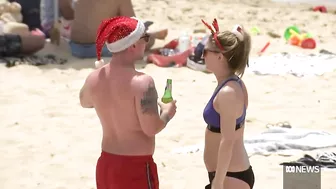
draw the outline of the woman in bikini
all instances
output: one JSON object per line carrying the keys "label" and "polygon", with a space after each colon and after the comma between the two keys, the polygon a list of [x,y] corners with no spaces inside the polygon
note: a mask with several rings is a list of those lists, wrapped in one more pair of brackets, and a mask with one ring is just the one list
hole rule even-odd
{"label": "woman in bikini", "polygon": [[232,31],[219,32],[218,24],[215,18],[212,27],[213,25],[214,31],[211,26],[202,20],[203,23],[211,30],[212,34],[204,49],[204,58],[207,69],[213,73],[217,79],[218,85],[204,110],[203,116],[207,126],[205,134],[205,141],[204,160],[208,173],[210,183],[204,188],[209,189],[252,189],[254,184],[254,175],[244,144],[243,138],[245,123],[246,110],[248,106],[248,99],[247,90],[241,78],[248,63],[248,59],[251,47],[251,40],[250,36],[240,25],[236,25]]}

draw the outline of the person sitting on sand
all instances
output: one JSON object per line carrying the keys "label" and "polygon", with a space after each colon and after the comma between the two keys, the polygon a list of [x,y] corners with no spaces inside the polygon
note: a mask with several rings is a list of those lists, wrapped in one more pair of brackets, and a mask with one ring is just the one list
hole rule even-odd
{"label": "person sitting on sand", "polygon": [[145,32],[145,27],[143,23],[135,18],[121,16],[101,21],[98,31],[96,43],[98,63],[104,62],[101,58],[103,46],[106,43],[108,49],[113,53],[113,57],[109,64],[104,65],[91,73],[86,79],[85,83],[80,92],[80,103],[83,108],[95,108],[97,114],[102,125],[103,134],[102,145],[102,153],[97,163],[96,174],[96,179],[97,189],[159,189],[159,182],[157,172],[157,167],[152,157],[155,147],[155,135],[165,128],[167,124],[173,117],[176,111],[175,101],[167,104],[159,104],[161,110],[159,115],[158,110],[158,97],[153,78],[150,76],[135,70],[135,61],[142,59],[144,55],[146,45],[149,40],[149,36]]}
{"label": "person sitting on sand", "polygon": [[28,0],[30,1],[24,0],[7,0],[13,4],[13,2],[19,3],[18,4],[21,6],[22,22],[23,23],[29,27],[29,30],[41,29],[40,16],[40,0]]}
{"label": "person sitting on sand", "polygon": [[218,85],[206,106],[203,113],[204,120],[208,125],[205,134],[204,162],[208,173],[210,184],[204,188],[208,189],[252,189],[254,184],[254,174],[244,145],[243,136],[244,132],[246,111],[248,106],[248,99],[247,90],[244,83],[241,78],[248,63],[249,54],[251,49],[251,40],[250,36],[242,27],[238,25],[231,31],[220,32],[216,18],[213,23],[215,30],[208,24],[202,20],[205,25],[213,32],[204,48],[204,57],[206,66],[209,71],[213,72],[217,80]]}
{"label": "person sitting on sand", "polygon": [[[59,6],[60,12],[64,19],[62,20],[63,24],[61,31],[64,27],[70,31],[70,46],[73,56],[81,58],[91,58],[95,57],[95,36],[100,22],[104,19],[116,16],[125,16],[134,17],[135,15],[131,1],[132,0],[102,0],[98,1],[92,0],[59,0]],[[53,4],[54,4],[52,0],[43,0],[40,2],[44,5],[40,8],[46,7],[46,10],[40,10],[46,14],[41,13],[42,17],[44,15],[49,16],[41,19],[42,25],[47,26],[51,29],[53,25],[54,19],[51,17],[50,12],[54,12]],[[149,33],[150,39],[146,46],[146,49],[150,49],[154,45],[155,39],[164,39],[167,35],[168,30],[165,30]],[[105,45],[102,51],[102,56],[110,57],[111,54]]]}
{"label": "person sitting on sand", "polygon": [[28,25],[21,23],[22,19],[22,15],[20,13],[21,8],[20,4],[14,2],[12,3],[8,2],[0,4],[1,9],[0,16],[0,57],[12,57],[22,55],[26,55],[35,53],[44,48],[45,43],[45,39],[42,32],[39,32],[39,30],[33,31],[29,31]]}

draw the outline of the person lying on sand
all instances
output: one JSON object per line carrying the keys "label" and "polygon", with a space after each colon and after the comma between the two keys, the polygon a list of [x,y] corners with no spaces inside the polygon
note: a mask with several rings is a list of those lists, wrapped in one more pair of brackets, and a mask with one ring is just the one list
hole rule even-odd
{"label": "person lying on sand", "polygon": [[149,36],[145,32],[145,27],[143,23],[135,18],[119,16],[102,21],[99,27],[96,45],[98,62],[102,62],[101,56],[103,47],[106,42],[107,48],[113,53],[113,57],[109,64],[104,65],[91,73],[86,79],[85,83],[80,92],[80,103],[83,108],[95,108],[97,114],[102,125],[103,134],[102,145],[102,153],[98,160],[96,170],[96,179],[97,189],[159,189],[159,183],[157,171],[157,167],[152,157],[155,149],[155,135],[165,128],[168,123],[173,117],[176,111],[175,101],[167,104],[159,104],[161,110],[159,115],[158,110],[158,97],[153,78],[150,76],[135,70],[135,61],[139,60],[143,58],[146,46],[149,40]]}
{"label": "person lying on sand", "polygon": [[[98,1],[92,0],[79,0],[75,1],[71,0],[59,0],[59,6],[60,12],[63,18],[63,26],[61,26],[61,33],[68,33],[70,40],[69,44],[73,55],[80,58],[91,58],[96,57],[95,50],[95,36],[100,22],[104,19],[116,16],[125,16],[134,17],[135,15],[131,1],[132,0],[102,0]],[[42,0],[41,3],[45,9],[41,11],[42,17],[41,21],[43,26],[48,30],[52,28],[54,20],[50,12],[53,12],[53,0]],[[153,33],[149,33],[150,39],[145,48],[148,50],[154,45],[155,39],[165,39],[168,33],[168,29],[166,29],[154,32]],[[102,56],[110,57],[111,55],[105,45],[102,51]]]}
{"label": "person lying on sand", "polygon": [[208,23],[201,21],[213,32],[204,48],[204,58],[207,69],[213,73],[217,79],[218,85],[206,106],[203,113],[204,119],[208,125],[205,134],[204,162],[208,173],[210,184],[205,187],[207,189],[252,189],[254,184],[254,175],[244,144],[243,139],[245,123],[246,110],[248,106],[248,99],[247,90],[244,83],[241,79],[248,63],[248,59],[251,48],[251,40],[250,36],[242,27],[238,25],[231,31],[220,32],[216,18],[213,23],[214,31]]}
{"label": "person lying on sand", "polygon": [[1,35],[0,33],[0,57],[14,57],[20,55],[26,55],[33,54],[44,48],[45,43],[45,39],[42,35],[26,34],[19,34],[21,35],[13,34],[5,34]]}

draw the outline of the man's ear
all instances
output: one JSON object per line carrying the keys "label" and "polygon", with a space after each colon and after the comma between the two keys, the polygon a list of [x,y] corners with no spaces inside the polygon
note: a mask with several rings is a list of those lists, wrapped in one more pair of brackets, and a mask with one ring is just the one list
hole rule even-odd
{"label": "man's ear", "polygon": [[127,52],[128,51],[132,52],[134,48],[135,50],[136,46],[134,43],[132,46],[131,44],[131,46],[127,48]]}
{"label": "man's ear", "polygon": [[223,54],[221,53],[219,53],[218,58],[219,60],[223,60],[225,58]]}

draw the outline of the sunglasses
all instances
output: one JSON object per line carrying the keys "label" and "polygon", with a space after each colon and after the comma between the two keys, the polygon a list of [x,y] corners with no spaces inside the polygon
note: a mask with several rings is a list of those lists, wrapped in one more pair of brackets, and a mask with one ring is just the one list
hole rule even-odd
{"label": "sunglasses", "polygon": [[[209,52],[216,53],[222,53],[224,56],[224,53],[217,51],[204,48],[203,51],[202,55],[203,55],[204,58]],[[248,59],[246,64],[247,66],[248,68],[249,66],[249,59]],[[233,56],[228,60],[230,61]]]}
{"label": "sunglasses", "polygon": [[149,42],[150,36],[150,35],[146,33],[139,39],[144,39],[145,42]]}
{"label": "sunglasses", "polygon": [[203,49],[203,54],[202,52],[203,56],[204,58],[209,52],[216,53],[221,53],[221,52],[213,50],[208,49],[204,48],[206,49]]}

